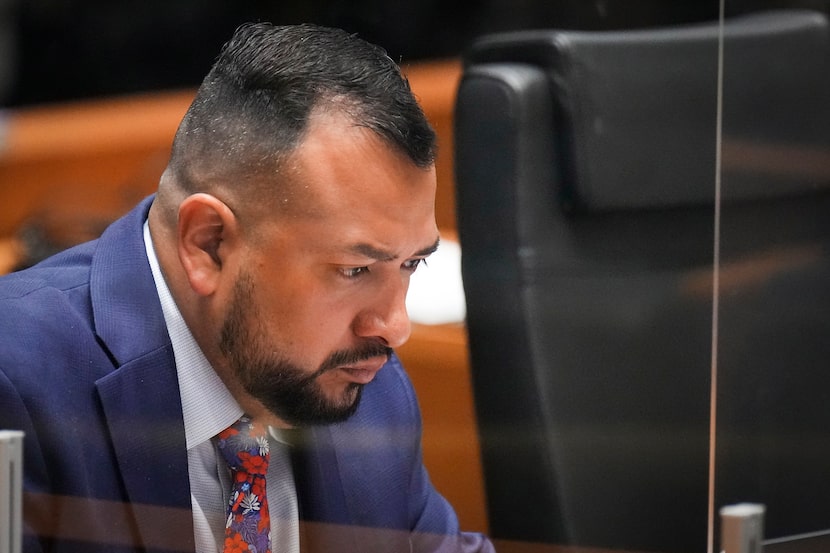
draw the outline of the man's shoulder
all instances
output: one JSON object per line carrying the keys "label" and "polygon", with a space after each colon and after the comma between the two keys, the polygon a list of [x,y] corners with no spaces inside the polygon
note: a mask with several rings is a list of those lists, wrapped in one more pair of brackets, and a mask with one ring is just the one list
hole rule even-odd
{"label": "man's shoulder", "polygon": [[77,317],[88,318],[90,261],[94,243],[89,243],[69,249],[30,268],[0,277],[0,309],[4,314],[0,323],[4,330],[2,342],[8,343],[8,337],[19,331],[33,332],[37,328],[49,328],[53,323],[64,324]]}
{"label": "man's shoulder", "polygon": [[384,412],[392,411],[398,417],[414,418],[419,417],[417,402],[413,386],[399,358],[393,353],[384,367],[378,372],[374,381],[365,387],[363,402]]}
{"label": "man's shoulder", "polygon": [[3,315],[0,319],[0,369],[9,376],[15,373],[43,372],[32,368],[56,369],[63,359],[67,359],[66,350],[88,349],[95,344],[89,297],[89,261],[94,245],[86,244],[62,253],[30,268],[4,276],[0,280],[0,311]]}
{"label": "man's shoulder", "polygon": [[70,248],[51,257],[31,267],[0,277],[0,301],[24,300],[24,302],[35,302],[40,300],[40,294],[61,293],[88,284],[92,255],[95,245],[95,241]]}

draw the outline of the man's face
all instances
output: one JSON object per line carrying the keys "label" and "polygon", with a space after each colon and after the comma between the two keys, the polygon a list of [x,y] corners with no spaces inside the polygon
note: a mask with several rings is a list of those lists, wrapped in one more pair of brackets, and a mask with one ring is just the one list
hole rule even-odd
{"label": "man's face", "polygon": [[345,119],[321,114],[312,119],[306,138],[286,165],[290,184],[285,195],[268,201],[281,206],[257,232],[246,235],[248,253],[236,279],[222,329],[220,347],[231,373],[245,391],[285,423],[292,425],[323,424],[344,420],[356,410],[362,388],[374,378],[393,350],[407,340],[411,329],[404,302],[411,275],[423,259],[437,247],[438,234],[434,216],[435,170],[420,169],[368,130],[356,127]]}

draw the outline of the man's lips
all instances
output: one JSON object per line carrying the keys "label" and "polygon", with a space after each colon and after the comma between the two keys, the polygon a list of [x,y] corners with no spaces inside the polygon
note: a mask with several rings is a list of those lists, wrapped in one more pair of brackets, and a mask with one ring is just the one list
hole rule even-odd
{"label": "man's lips", "polygon": [[347,374],[352,381],[359,384],[367,384],[372,381],[377,373],[389,360],[386,356],[381,358],[374,358],[351,365],[339,367],[341,371]]}

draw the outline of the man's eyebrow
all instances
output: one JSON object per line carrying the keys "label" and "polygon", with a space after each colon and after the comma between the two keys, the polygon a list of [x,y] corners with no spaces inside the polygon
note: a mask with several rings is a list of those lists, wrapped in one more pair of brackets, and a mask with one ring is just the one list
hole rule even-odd
{"label": "man's eyebrow", "polygon": [[[382,262],[387,262],[395,260],[399,257],[392,253],[366,243],[359,243],[348,248],[354,253]],[[439,248],[440,237],[434,243],[416,252],[412,257],[426,257],[433,253]]]}
{"label": "man's eyebrow", "polygon": [[436,252],[439,246],[440,241],[440,237],[435,240],[434,243],[427,247],[417,252],[414,257],[425,257],[430,255]]}

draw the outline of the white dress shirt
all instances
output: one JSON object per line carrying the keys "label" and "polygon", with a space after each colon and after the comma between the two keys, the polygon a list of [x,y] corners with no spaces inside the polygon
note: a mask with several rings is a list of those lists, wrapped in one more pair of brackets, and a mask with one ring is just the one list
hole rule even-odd
{"label": "white dress shirt", "polygon": [[[145,246],[173,349],[180,389],[186,441],[196,549],[198,553],[221,553],[223,549],[226,513],[231,483],[229,469],[218,453],[214,437],[241,417],[244,412],[209,363],[193,337],[171,295],[158,263],[149,231],[149,225],[145,221],[144,230]],[[270,461],[267,476],[267,490],[271,523],[271,550],[275,553],[299,553],[298,507],[287,442],[281,439],[278,430],[271,428],[269,437]]]}

